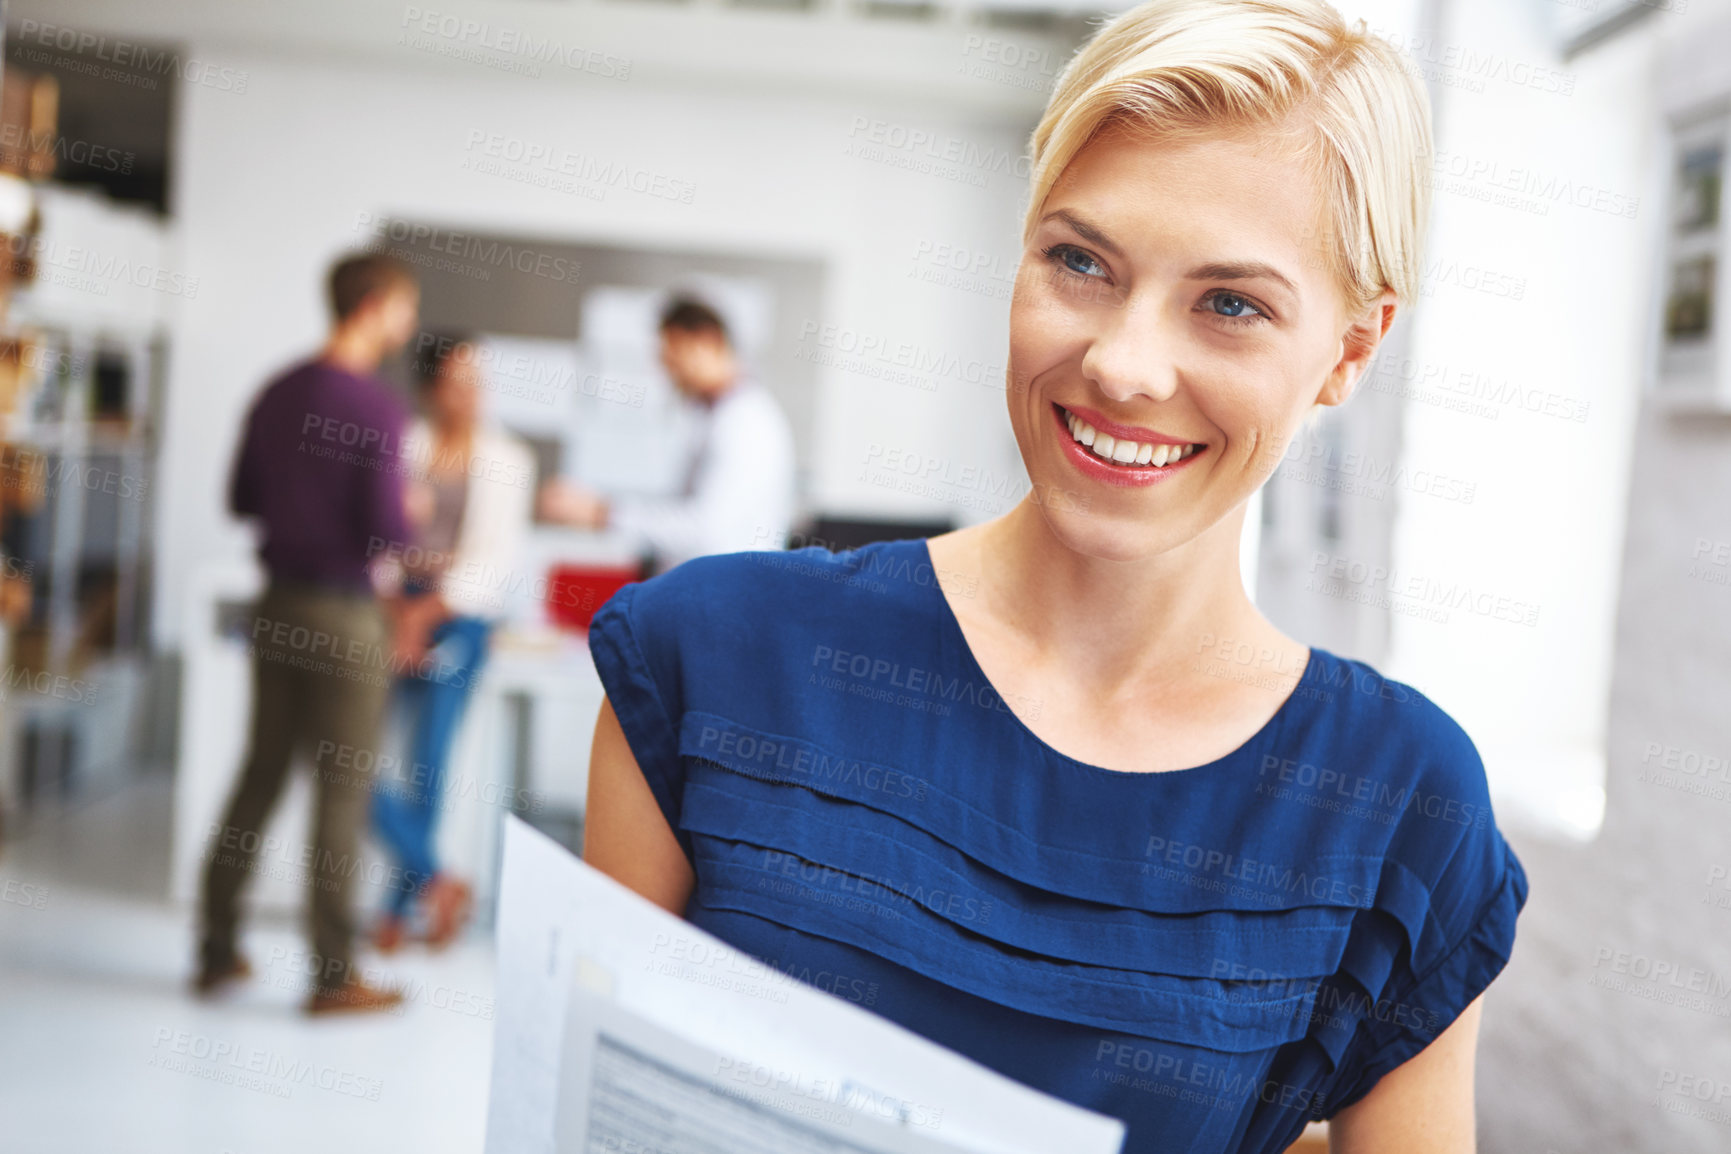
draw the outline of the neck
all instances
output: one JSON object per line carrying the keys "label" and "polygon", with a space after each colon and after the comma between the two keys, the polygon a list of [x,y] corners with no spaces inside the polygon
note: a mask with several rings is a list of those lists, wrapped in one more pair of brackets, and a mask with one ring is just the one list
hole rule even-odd
{"label": "neck", "polygon": [[434,418],[430,423],[434,438],[443,446],[467,446],[472,440],[475,425],[469,422],[442,420]]}
{"label": "neck", "polygon": [[708,407],[712,407],[720,400],[733,391],[738,385],[739,379],[736,375],[729,378],[726,382],[716,389],[698,394],[699,402]]}
{"label": "neck", "polygon": [[1009,513],[981,527],[980,550],[973,569],[995,618],[1012,622],[1034,648],[1106,689],[1132,684],[1161,684],[1190,679],[1193,666],[1223,643],[1250,644],[1271,657],[1267,663],[1245,669],[1245,674],[1290,672],[1292,643],[1262,617],[1244,590],[1239,567],[1239,544],[1245,512],[1243,505],[1193,540],[1153,557],[1124,560],[1105,559],[1081,553],[1057,537],[1038,504],[1026,498]]}
{"label": "neck", "polygon": [[369,374],[376,371],[383,356],[383,350],[378,341],[368,333],[357,329],[339,326],[332,333],[321,351],[319,359],[336,366],[358,374]]}

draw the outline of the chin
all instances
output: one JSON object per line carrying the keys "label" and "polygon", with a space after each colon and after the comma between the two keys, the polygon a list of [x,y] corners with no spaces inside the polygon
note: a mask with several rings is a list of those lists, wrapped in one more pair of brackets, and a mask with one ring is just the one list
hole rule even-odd
{"label": "chin", "polygon": [[1103,561],[1126,562],[1143,562],[1159,557],[1183,542],[1184,538],[1171,527],[1149,524],[1148,519],[1108,515],[1054,502],[1040,506],[1039,511],[1057,541],[1075,553]]}

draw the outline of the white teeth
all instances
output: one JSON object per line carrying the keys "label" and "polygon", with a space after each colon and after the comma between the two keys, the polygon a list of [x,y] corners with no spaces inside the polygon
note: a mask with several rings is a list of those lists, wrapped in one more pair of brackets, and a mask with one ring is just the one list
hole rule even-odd
{"label": "white teeth", "polygon": [[1100,432],[1077,416],[1065,410],[1065,420],[1072,437],[1079,443],[1090,448],[1095,455],[1118,464],[1148,465],[1155,468],[1175,463],[1193,454],[1198,446],[1193,445],[1157,444],[1122,440]]}

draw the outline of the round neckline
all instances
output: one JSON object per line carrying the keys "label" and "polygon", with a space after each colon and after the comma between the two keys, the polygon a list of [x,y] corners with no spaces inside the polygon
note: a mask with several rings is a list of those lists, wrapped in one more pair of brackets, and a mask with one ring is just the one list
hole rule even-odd
{"label": "round neckline", "polygon": [[[1031,743],[1043,753],[1066,764],[1111,778],[1141,778],[1164,779],[1216,769],[1243,758],[1246,753],[1267,743],[1277,731],[1283,728],[1300,690],[1311,677],[1318,664],[1320,649],[1315,646],[1307,646],[1307,658],[1298,682],[1269,719],[1248,740],[1216,759],[1196,766],[1160,771],[1118,770],[1082,761],[1055,748],[1038,735],[1006,704],[1004,711],[1024,741]],[[1001,701],[1008,701],[980,665],[948,600],[936,577],[937,569],[925,538],[914,538],[927,568],[933,574],[931,589],[936,599],[941,626],[956,645],[972,674]]]}

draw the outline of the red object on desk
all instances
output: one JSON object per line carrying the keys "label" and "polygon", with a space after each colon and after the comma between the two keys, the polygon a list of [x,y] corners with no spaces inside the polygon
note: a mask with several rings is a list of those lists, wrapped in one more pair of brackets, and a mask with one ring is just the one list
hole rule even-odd
{"label": "red object on desk", "polygon": [[556,624],[572,630],[587,630],[595,611],[623,586],[639,579],[640,569],[636,566],[595,566],[560,564],[552,567],[549,573],[547,605],[549,615]]}

